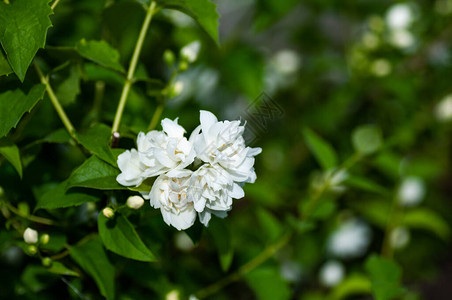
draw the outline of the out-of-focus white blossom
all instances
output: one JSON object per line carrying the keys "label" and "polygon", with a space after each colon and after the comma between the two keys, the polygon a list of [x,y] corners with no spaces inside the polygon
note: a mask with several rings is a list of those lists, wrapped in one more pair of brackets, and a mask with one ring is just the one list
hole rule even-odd
{"label": "out-of-focus white blossom", "polygon": [[405,247],[408,243],[410,239],[410,234],[409,230],[405,227],[396,227],[391,231],[390,236],[390,246],[391,244],[392,248],[399,249]]}
{"label": "out-of-focus white blossom", "polygon": [[287,281],[291,282],[295,282],[299,281],[302,274],[302,270],[300,266],[297,262],[289,260],[286,260],[281,263],[280,270],[281,277]]}
{"label": "out-of-focus white blossom", "polygon": [[319,279],[322,285],[326,287],[333,287],[340,283],[342,281],[345,272],[343,264],[338,261],[334,260],[329,260],[321,267],[319,275]]}
{"label": "out-of-focus white blossom", "polygon": [[447,122],[452,120],[452,94],[450,94],[446,96],[435,106],[434,110],[434,114],[437,120],[443,122]]}
{"label": "out-of-focus white blossom", "polygon": [[165,300],[179,300],[180,298],[180,294],[178,290],[173,290],[169,292],[168,292],[165,297]]}
{"label": "out-of-focus white blossom", "polygon": [[185,232],[177,232],[179,233],[175,234],[175,246],[180,250],[186,252],[191,251],[194,247],[193,241],[190,238]]}
{"label": "out-of-focus white blossom", "polygon": [[184,59],[190,63],[193,63],[197,58],[201,48],[201,45],[199,41],[195,41],[185,46],[181,49],[180,53],[183,59]]}
{"label": "out-of-focus white blossom", "polygon": [[371,66],[371,70],[373,74],[379,77],[383,77],[389,75],[392,71],[392,67],[389,61],[385,59],[378,59],[374,61]]}
{"label": "out-of-focus white blossom", "polygon": [[406,28],[410,26],[414,20],[414,16],[412,8],[409,4],[402,3],[398,4],[392,5],[386,15],[386,21],[388,25],[391,29],[397,29]]}
{"label": "out-of-focus white blossom", "polygon": [[398,192],[398,197],[399,203],[403,206],[409,207],[418,205],[422,200],[425,194],[425,186],[423,180],[417,177],[407,177],[401,182]]}
{"label": "out-of-focus white blossom", "polygon": [[144,203],[144,199],[141,197],[136,195],[134,196],[130,196],[127,200],[126,205],[130,208],[134,209],[138,209],[142,207]]}
{"label": "out-of-focus white blossom", "polygon": [[24,231],[23,235],[24,241],[29,244],[34,244],[38,242],[38,233],[36,230],[29,228],[28,228]]}
{"label": "out-of-focus white blossom", "polygon": [[196,213],[192,199],[189,198],[188,191],[192,171],[183,169],[185,170],[173,170],[165,174],[161,175],[156,179],[149,195],[144,194],[144,198],[149,198],[151,206],[155,208],[160,208],[165,223],[174,227],[179,230],[184,230],[192,226],[196,218]]}
{"label": "out-of-focus white blossom", "polygon": [[416,42],[414,35],[409,31],[405,29],[398,29],[391,32],[390,39],[391,44],[392,44],[397,47],[403,49],[410,48],[414,46]]}
{"label": "out-of-focus white blossom", "polygon": [[277,71],[283,75],[290,75],[296,72],[300,68],[301,64],[301,59],[300,55],[296,52],[292,50],[288,49],[284,49],[277,52],[274,56],[272,60],[275,67]]}
{"label": "out-of-focus white blossom", "polygon": [[327,244],[328,252],[333,255],[340,258],[351,258],[358,257],[364,254],[370,242],[371,238],[371,231],[368,225],[362,221],[352,219],[342,224],[339,228],[335,230],[329,238]]}

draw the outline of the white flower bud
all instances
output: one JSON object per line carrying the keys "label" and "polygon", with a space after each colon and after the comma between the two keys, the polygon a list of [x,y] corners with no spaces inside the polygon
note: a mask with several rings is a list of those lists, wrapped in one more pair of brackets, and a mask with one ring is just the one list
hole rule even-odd
{"label": "white flower bud", "polygon": [[179,291],[177,290],[173,290],[171,291],[167,294],[166,295],[165,299],[168,300],[178,300],[180,299],[179,295]]}
{"label": "white flower bud", "polygon": [[136,195],[134,196],[130,196],[127,200],[127,206],[132,209],[138,209],[142,207],[144,203],[144,199],[141,197]]}
{"label": "white flower bud", "polygon": [[38,239],[38,233],[37,231],[30,228],[27,228],[24,232],[23,237],[25,242],[29,244],[33,244],[37,243]]}
{"label": "white flower bud", "polygon": [[114,215],[114,211],[109,207],[107,207],[102,210],[103,215],[107,218],[112,218]]}
{"label": "white flower bud", "polygon": [[320,271],[319,278],[320,276],[320,281],[324,286],[329,287],[333,287],[340,283],[342,280],[344,276],[345,271],[344,270],[344,266],[339,262],[334,260],[330,260],[323,265]]}
{"label": "white flower bud", "polygon": [[195,41],[187,45],[181,49],[180,53],[183,59],[189,62],[189,63],[193,63],[197,58],[201,47],[201,45],[199,41]]}

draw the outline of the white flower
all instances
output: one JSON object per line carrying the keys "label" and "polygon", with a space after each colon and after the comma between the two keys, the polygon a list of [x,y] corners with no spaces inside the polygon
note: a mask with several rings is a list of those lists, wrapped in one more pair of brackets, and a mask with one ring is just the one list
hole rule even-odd
{"label": "white flower", "polygon": [[29,244],[33,244],[37,243],[38,239],[38,233],[36,230],[29,228],[27,228],[24,232],[23,237],[25,242]]}
{"label": "white flower", "polygon": [[245,142],[243,137],[244,127],[240,125],[240,121],[219,121],[211,112],[205,111],[200,111],[200,118],[201,125],[193,132],[190,138],[194,145],[198,158],[205,162],[215,165],[218,164],[228,172],[234,182],[249,182],[254,183],[256,176],[254,169],[254,156],[260,153],[263,149],[246,147]]}
{"label": "white flower", "polygon": [[415,177],[406,177],[402,182],[399,188],[398,195],[399,203],[404,206],[409,207],[418,205],[422,200],[425,194],[425,188],[424,183],[421,178]]}
{"label": "white flower", "polygon": [[181,126],[177,124],[177,117],[174,121],[167,119],[161,120],[163,131],[151,131],[146,134],[140,132],[137,139],[137,144],[138,152],[136,149],[128,150],[118,156],[118,165],[121,171],[117,177],[117,181],[124,186],[139,186],[144,179],[162,174],[173,169],[183,169],[193,162],[195,156],[195,152],[192,144],[184,137],[185,129]]}
{"label": "white flower", "polygon": [[403,3],[393,5],[389,10],[386,15],[386,21],[391,29],[395,29],[406,28],[410,26],[414,19],[414,17],[413,12],[411,6],[408,5]]}
{"label": "white flower", "polygon": [[137,209],[141,208],[144,203],[144,199],[142,197],[135,195],[136,196],[131,196],[128,198],[126,203],[128,207],[133,209]]}
{"label": "white flower", "polygon": [[113,208],[107,207],[102,210],[103,215],[107,218],[112,218],[114,215],[114,211],[111,209]]}
{"label": "white flower", "polygon": [[180,52],[183,59],[184,59],[190,63],[194,62],[197,58],[201,47],[201,45],[199,41],[195,41],[183,47]]}
{"label": "white flower", "polygon": [[366,250],[370,242],[371,231],[367,224],[355,219],[353,219],[348,221],[343,224],[336,230],[333,233],[328,240],[328,251],[337,257],[344,258],[352,258],[361,256]]}
{"label": "white flower", "polygon": [[327,287],[333,287],[340,283],[342,280],[344,276],[344,266],[339,261],[333,260],[329,260],[331,261],[328,261],[321,267],[319,277],[322,284]]}
{"label": "white flower", "polygon": [[155,208],[160,208],[164,221],[169,225],[173,226],[179,230],[184,230],[193,225],[196,218],[196,212],[192,200],[189,198],[188,191],[190,179],[193,172],[189,170],[173,170],[165,174],[159,176],[154,183],[150,193],[148,195],[143,194],[145,198],[149,198],[151,206]]}
{"label": "white flower", "polygon": [[190,183],[189,193],[191,198],[193,199],[195,209],[199,214],[200,221],[206,226],[207,226],[212,214],[224,218],[232,207],[233,199],[238,199],[244,197],[244,192],[241,186],[234,182],[232,180],[227,171],[220,167],[208,164],[205,164],[198,169],[192,176]]}
{"label": "white flower", "polygon": [[450,94],[446,96],[435,106],[434,112],[436,119],[442,122],[447,122],[452,120],[452,94]]}
{"label": "white flower", "polygon": [[139,155],[136,149],[131,149],[130,151],[128,150],[123,153],[119,155],[117,160],[118,166],[121,172],[116,178],[118,182],[122,185],[127,186],[136,186],[140,185],[145,178],[143,175],[145,170],[146,170],[146,166],[140,161]]}

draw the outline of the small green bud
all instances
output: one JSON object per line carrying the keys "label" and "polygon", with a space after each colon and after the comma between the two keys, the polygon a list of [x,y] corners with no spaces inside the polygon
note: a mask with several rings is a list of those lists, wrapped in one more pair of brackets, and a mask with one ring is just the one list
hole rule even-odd
{"label": "small green bud", "polygon": [[174,82],[170,88],[168,94],[169,98],[173,98],[178,96],[179,95],[180,95],[183,90],[184,86],[184,84],[182,81],[178,80],[179,81]]}
{"label": "small green bud", "polygon": [[29,245],[27,249],[29,253],[29,254],[34,255],[38,252],[38,250],[36,246],[32,245],[30,245],[30,247]]}
{"label": "small green bud", "polygon": [[50,257],[46,257],[42,259],[42,265],[45,267],[50,267],[52,264],[52,259]]}
{"label": "small green bud", "polygon": [[40,237],[40,241],[42,245],[44,245],[48,244],[49,240],[50,240],[50,236],[48,234],[44,234]]}
{"label": "small green bud", "polygon": [[30,211],[29,206],[28,204],[24,202],[20,202],[18,205],[18,209],[21,213],[24,216],[28,216]]}
{"label": "small green bud", "polygon": [[179,71],[183,71],[182,72],[187,70],[188,68],[188,63],[185,61],[181,61],[179,65]]}
{"label": "small green bud", "polygon": [[175,56],[173,52],[170,50],[168,49],[164,51],[163,56],[165,62],[168,66],[172,66],[174,64],[175,60]]}

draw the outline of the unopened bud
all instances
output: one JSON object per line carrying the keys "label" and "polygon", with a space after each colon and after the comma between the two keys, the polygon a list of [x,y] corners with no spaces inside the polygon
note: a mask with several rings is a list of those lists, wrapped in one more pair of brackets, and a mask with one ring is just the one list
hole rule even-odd
{"label": "unopened bud", "polygon": [[188,63],[185,61],[181,61],[179,65],[179,71],[181,71],[182,72],[187,70],[188,68]]}
{"label": "unopened bud", "polygon": [[30,228],[27,228],[24,232],[23,237],[25,242],[29,244],[33,244],[37,243],[38,239],[38,233],[37,231]]}
{"label": "unopened bud", "polygon": [[182,92],[184,87],[184,83],[183,82],[179,80],[180,81],[176,81],[171,87],[169,91],[169,97],[172,98],[177,97]]}
{"label": "unopened bud", "polygon": [[172,66],[174,64],[175,60],[175,56],[173,52],[170,50],[168,49],[164,51],[163,56],[165,62],[168,66]]}
{"label": "unopened bud", "polygon": [[31,245],[29,246],[28,247],[28,253],[32,255],[35,255],[36,254],[38,250],[36,246],[32,245]]}
{"label": "unopened bud", "polygon": [[107,207],[102,210],[103,215],[107,218],[112,218],[114,216],[114,212],[111,208]]}
{"label": "unopened bud", "polygon": [[201,45],[199,41],[195,41],[183,47],[180,52],[182,59],[186,60],[189,63],[193,63],[197,59],[201,46]]}
{"label": "unopened bud", "polygon": [[29,214],[29,206],[28,204],[24,202],[20,202],[18,205],[18,210],[23,214],[21,215],[28,216]]}
{"label": "unopened bud", "polygon": [[52,264],[52,259],[50,257],[46,257],[41,260],[43,261],[41,261],[43,266],[46,267],[50,267]]}
{"label": "unopened bud", "polygon": [[144,203],[144,199],[141,197],[136,195],[134,196],[130,196],[127,200],[127,206],[130,208],[134,209],[138,209],[142,207]]}
{"label": "unopened bud", "polygon": [[43,234],[40,238],[40,243],[43,245],[49,244],[48,243],[50,239],[50,236],[47,234]]}

